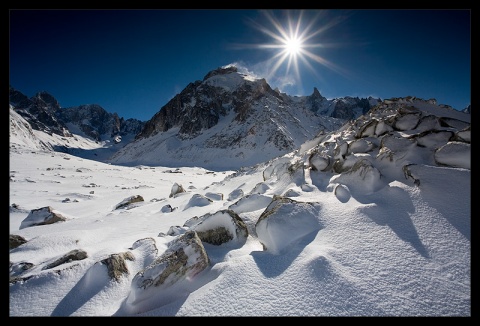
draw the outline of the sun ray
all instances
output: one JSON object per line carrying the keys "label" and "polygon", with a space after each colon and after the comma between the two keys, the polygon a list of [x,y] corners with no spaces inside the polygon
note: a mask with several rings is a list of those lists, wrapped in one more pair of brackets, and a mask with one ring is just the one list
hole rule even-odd
{"label": "sun ray", "polygon": [[322,42],[316,39],[323,33],[331,28],[345,19],[345,17],[339,17],[330,20],[326,19],[319,24],[319,20],[325,17],[326,11],[316,11],[314,17],[308,20],[304,10],[294,11],[286,11],[284,19],[281,20],[271,11],[264,10],[260,12],[265,16],[268,25],[266,26],[257,21],[249,20],[253,27],[271,39],[268,43],[243,45],[243,47],[271,50],[275,52],[270,59],[267,60],[265,66],[269,70],[266,74],[268,79],[276,75],[279,71],[284,69],[286,78],[291,72],[295,77],[297,83],[301,83],[300,73],[301,64],[305,66],[318,77],[318,70],[312,64],[317,63],[333,71],[346,76],[348,73],[326,59],[314,50],[336,46],[335,44]]}

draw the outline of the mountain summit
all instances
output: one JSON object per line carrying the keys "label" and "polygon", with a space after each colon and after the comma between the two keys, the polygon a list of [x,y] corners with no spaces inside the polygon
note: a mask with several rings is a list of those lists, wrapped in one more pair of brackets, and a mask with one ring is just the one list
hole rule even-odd
{"label": "mountain summit", "polygon": [[[291,151],[323,131],[329,131],[339,128],[347,119],[354,118],[370,108],[370,103],[366,99],[356,101],[328,100],[315,88],[311,96],[291,96],[272,89],[265,80],[242,72],[233,64],[210,71],[202,80],[188,84],[183,91],[175,96],[152,117],[133,141],[117,152],[111,159],[111,163],[120,164],[150,164],[168,166],[178,166],[179,162],[185,166],[200,166],[212,169],[234,169],[259,163]],[[350,114],[345,113],[348,107]]]}

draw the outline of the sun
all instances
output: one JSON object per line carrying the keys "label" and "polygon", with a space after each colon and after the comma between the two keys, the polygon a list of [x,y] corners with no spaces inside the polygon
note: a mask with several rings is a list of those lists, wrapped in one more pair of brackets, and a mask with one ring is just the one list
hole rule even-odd
{"label": "sun", "polygon": [[286,53],[290,56],[295,56],[301,52],[303,44],[301,39],[296,37],[291,37],[285,40],[285,45],[284,45]]}
{"label": "sun", "polygon": [[271,42],[259,44],[251,44],[247,46],[259,49],[274,50],[273,56],[264,63],[268,70],[266,78],[268,79],[276,75],[280,68],[286,64],[286,69],[285,76],[289,75],[291,69],[294,70],[297,82],[301,82],[300,75],[300,62],[306,66],[315,74],[317,74],[316,70],[311,63],[318,63],[328,68],[336,71],[342,73],[340,68],[320,55],[313,49],[325,48],[333,45],[321,42],[321,34],[339,22],[340,20],[327,21],[318,23],[319,18],[326,12],[320,10],[315,12],[316,16],[311,19],[306,19],[304,15],[304,10],[295,11],[296,15],[294,18],[291,11],[285,11],[280,13],[285,15],[282,20],[275,17],[273,12],[269,11],[262,11],[268,22],[270,27],[263,25],[256,20],[249,20],[254,28],[271,38]]}

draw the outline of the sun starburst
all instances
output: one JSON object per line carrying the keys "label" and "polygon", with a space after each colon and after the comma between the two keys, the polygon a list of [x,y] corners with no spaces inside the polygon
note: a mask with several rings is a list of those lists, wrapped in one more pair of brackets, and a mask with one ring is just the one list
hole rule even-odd
{"label": "sun starburst", "polygon": [[312,63],[318,63],[337,72],[341,72],[341,69],[317,53],[316,49],[329,47],[333,45],[318,41],[322,33],[339,22],[339,20],[333,20],[323,23],[318,23],[319,19],[324,16],[324,11],[316,11],[316,16],[311,19],[306,19],[305,15],[305,11],[284,11],[287,17],[283,19],[279,19],[270,11],[262,11],[268,22],[271,26],[267,27],[256,20],[250,20],[251,25],[272,39],[269,43],[254,44],[246,45],[249,47],[259,49],[268,49],[273,50],[274,54],[263,65],[269,69],[265,72],[267,80],[277,74],[281,67],[285,67],[285,76],[289,75],[292,69],[294,71],[296,83],[301,83],[300,72],[300,62],[307,66],[312,73],[318,74]]}
{"label": "sun starburst", "polygon": [[285,49],[286,53],[290,56],[294,56],[301,52],[303,44],[302,45],[302,40],[294,36],[286,40],[285,41]]}

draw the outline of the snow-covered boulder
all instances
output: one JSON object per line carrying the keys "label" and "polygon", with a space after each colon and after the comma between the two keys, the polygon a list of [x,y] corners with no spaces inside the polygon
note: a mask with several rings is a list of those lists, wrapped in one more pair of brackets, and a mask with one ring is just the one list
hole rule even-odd
{"label": "snow-covered boulder", "polygon": [[257,211],[255,210],[264,209],[271,202],[272,198],[268,196],[260,194],[250,194],[252,195],[247,195],[243,197],[233,204],[228,207],[229,210],[232,210],[238,214],[246,212]]}
{"label": "snow-covered boulder", "polygon": [[210,261],[202,242],[195,231],[188,231],[171,241],[167,250],[144,269],[140,271],[133,277],[129,294],[118,313],[134,314],[156,308],[172,301],[171,299],[182,293],[178,291],[170,291],[172,288],[181,289],[181,284],[185,282],[189,283],[193,281],[197,275],[209,267]]}
{"label": "snow-covered boulder", "polygon": [[22,229],[27,227],[43,225],[51,224],[68,220],[63,214],[49,206],[46,207],[43,207],[38,209],[34,209],[30,211],[29,215],[21,222],[19,229]]}
{"label": "snow-covered boulder", "polygon": [[322,227],[319,221],[318,216],[321,207],[318,203],[299,202],[286,197],[276,196],[261,215],[256,223],[255,228],[258,238],[265,250],[273,254],[282,254],[294,244],[306,236],[321,229]]}
{"label": "snow-covered boulder", "polygon": [[229,210],[222,210],[212,214],[209,213],[197,219],[197,223],[191,226],[190,229],[196,231],[200,239],[204,242],[216,245],[220,245],[232,241],[242,244],[245,243],[248,236],[248,230],[246,225],[236,212]]}
{"label": "snow-covered boulder", "polygon": [[199,194],[194,194],[190,199],[184,209],[185,210],[192,207],[201,207],[206,206],[212,203],[213,202],[211,199]]}
{"label": "snow-covered boulder", "polygon": [[471,146],[469,143],[457,142],[449,142],[436,150],[434,156],[435,160],[439,165],[469,169],[471,168]]}

